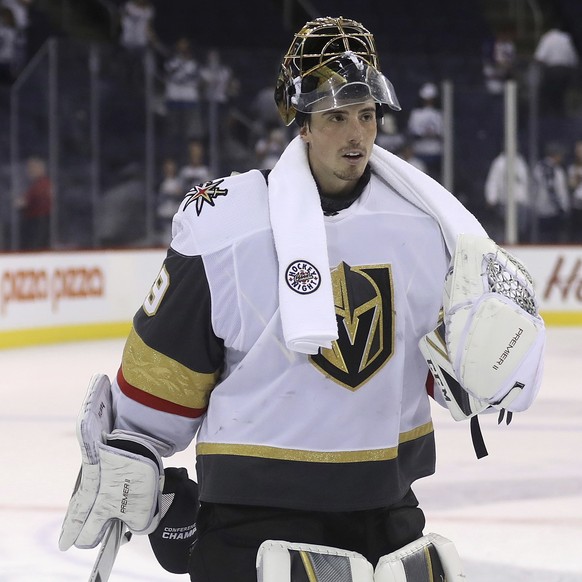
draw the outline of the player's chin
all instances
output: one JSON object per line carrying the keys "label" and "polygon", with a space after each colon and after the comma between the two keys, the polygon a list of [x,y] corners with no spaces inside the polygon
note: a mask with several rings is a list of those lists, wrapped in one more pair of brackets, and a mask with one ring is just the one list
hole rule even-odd
{"label": "player's chin", "polygon": [[364,162],[360,164],[345,164],[342,168],[337,174],[345,180],[358,180],[363,174],[366,167],[366,163]]}

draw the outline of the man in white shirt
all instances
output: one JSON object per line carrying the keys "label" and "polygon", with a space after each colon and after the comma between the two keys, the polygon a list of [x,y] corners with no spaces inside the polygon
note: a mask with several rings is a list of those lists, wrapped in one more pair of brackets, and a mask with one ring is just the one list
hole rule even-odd
{"label": "man in white shirt", "polygon": [[[487,177],[485,185],[485,199],[488,206],[494,209],[497,217],[502,226],[505,222],[508,196],[507,181],[507,159],[505,152],[501,152],[492,162]],[[526,163],[522,156],[518,154],[515,159],[512,190],[517,209],[518,235],[520,243],[527,238],[529,207],[529,171]],[[502,232],[498,232],[497,239],[503,239]]]}
{"label": "man in white shirt", "polygon": [[541,37],[534,53],[534,60],[540,64],[542,72],[539,91],[540,99],[540,108],[543,113],[561,115],[565,114],[567,92],[570,86],[573,74],[579,62],[578,55],[570,34],[559,27],[550,29]]}
{"label": "man in white shirt", "polygon": [[408,131],[413,141],[414,154],[426,164],[426,170],[429,175],[438,181],[440,179],[443,147],[443,118],[441,110],[436,107],[436,100],[438,96],[438,88],[432,83],[426,83],[420,89],[419,96],[423,104],[411,111],[408,123]]}
{"label": "man in white shirt", "polygon": [[562,166],[565,154],[564,148],[559,143],[551,142],[546,146],[544,158],[537,163],[534,169],[534,177],[536,184],[536,200],[535,205],[538,222],[538,241],[543,242],[560,242],[565,232],[565,228],[570,209],[570,203],[566,171]]}
{"label": "man in white shirt", "polygon": [[153,37],[153,31],[152,26],[155,10],[149,0],[129,0],[121,7],[120,14],[121,32],[120,43],[126,50],[140,53],[146,50],[150,44]]}

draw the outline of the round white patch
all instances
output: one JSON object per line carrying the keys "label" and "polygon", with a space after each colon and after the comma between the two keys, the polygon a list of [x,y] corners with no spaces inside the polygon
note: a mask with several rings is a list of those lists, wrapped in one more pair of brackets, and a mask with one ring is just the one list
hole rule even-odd
{"label": "round white patch", "polygon": [[321,281],[320,272],[310,263],[303,260],[297,260],[290,264],[286,271],[285,276],[286,281],[290,288],[294,291],[301,294],[311,294],[319,288]]}

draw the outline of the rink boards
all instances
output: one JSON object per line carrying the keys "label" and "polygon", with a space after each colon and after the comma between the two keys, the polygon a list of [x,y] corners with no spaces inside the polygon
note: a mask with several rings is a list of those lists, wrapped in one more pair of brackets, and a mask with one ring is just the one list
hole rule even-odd
{"label": "rink boards", "polygon": [[[154,283],[165,254],[165,249],[132,250],[120,250],[0,254],[0,348],[78,340],[121,337],[127,334],[134,313]],[[548,325],[582,325],[582,246],[517,246],[509,249],[527,265],[533,278],[540,304],[540,309]]]}

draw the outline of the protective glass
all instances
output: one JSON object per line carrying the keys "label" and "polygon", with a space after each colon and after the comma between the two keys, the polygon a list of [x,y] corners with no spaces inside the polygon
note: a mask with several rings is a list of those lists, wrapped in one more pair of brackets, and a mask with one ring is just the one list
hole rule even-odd
{"label": "protective glass", "polygon": [[371,99],[380,104],[384,104],[397,111],[401,109],[392,84],[389,80],[376,69],[354,55],[345,54],[342,58],[328,63],[316,69],[302,78],[298,77],[294,80],[297,88],[296,94],[292,96],[291,102],[296,110],[304,113],[321,112],[353,104],[363,103]]}

